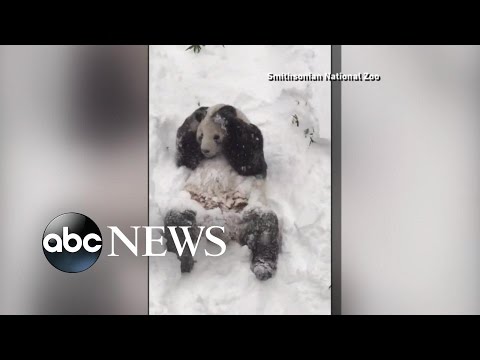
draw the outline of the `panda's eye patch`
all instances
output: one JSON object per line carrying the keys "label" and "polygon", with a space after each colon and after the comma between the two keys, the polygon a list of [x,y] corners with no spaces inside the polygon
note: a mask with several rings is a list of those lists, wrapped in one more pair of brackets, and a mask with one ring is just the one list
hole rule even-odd
{"label": "panda's eye patch", "polygon": [[220,137],[217,133],[217,135],[214,135],[213,139],[217,141],[218,139],[219,141]]}
{"label": "panda's eye patch", "polygon": [[201,135],[200,133],[199,140],[200,141],[202,141],[203,137],[203,132]]}

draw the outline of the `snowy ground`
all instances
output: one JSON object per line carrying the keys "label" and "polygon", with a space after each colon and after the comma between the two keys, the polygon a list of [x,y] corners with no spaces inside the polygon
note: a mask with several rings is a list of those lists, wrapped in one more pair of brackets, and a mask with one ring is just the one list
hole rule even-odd
{"label": "snowy ground", "polygon": [[[170,253],[165,257],[150,257],[150,314],[330,314],[330,243],[331,239],[330,192],[330,82],[268,82],[268,73],[282,73],[301,74],[330,72],[330,46],[207,46],[198,54],[185,50],[187,45],[174,46],[150,46],[150,225],[161,225],[169,203],[181,189],[191,170],[176,168],[174,160],[176,130],[197,107],[225,103],[240,108],[263,132],[265,157],[268,165],[267,194],[269,205],[283,221],[283,246],[275,277],[265,282],[258,281],[249,268],[249,250],[234,243],[228,244],[227,252],[220,258],[199,257],[191,274],[181,274],[176,256]],[[304,133],[307,128],[315,130],[312,145]],[[291,123],[294,115],[299,119],[299,126]]]}

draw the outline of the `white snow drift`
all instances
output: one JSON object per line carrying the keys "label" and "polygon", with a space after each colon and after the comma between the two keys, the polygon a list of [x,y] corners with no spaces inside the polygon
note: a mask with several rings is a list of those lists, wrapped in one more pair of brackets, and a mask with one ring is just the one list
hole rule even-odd
{"label": "white snow drift", "polygon": [[185,50],[188,46],[151,46],[150,56],[150,225],[162,225],[165,213],[178,198],[191,170],[175,166],[175,146],[176,130],[196,108],[221,103],[230,104],[242,110],[252,122],[260,128],[264,137],[264,150],[268,168],[266,191],[268,206],[277,213],[283,224],[282,232],[283,244],[276,275],[266,282],[258,281],[250,270],[249,248],[230,242],[225,254],[220,257],[198,257],[192,273],[182,275],[176,255],[170,252],[166,257],[150,257],[150,314],[330,314],[330,244],[331,240],[330,209],[330,82],[268,82],[268,73],[330,73],[330,46],[207,46],[198,54]]}

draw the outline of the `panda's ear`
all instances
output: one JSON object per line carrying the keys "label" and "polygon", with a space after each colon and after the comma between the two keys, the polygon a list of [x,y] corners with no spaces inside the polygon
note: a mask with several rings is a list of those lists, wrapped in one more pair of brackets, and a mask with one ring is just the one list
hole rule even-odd
{"label": "panda's ear", "polygon": [[[207,113],[208,109],[208,107],[200,107],[191,114],[190,117],[194,117],[197,122],[200,123],[205,117]],[[187,119],[188,121],[188,118]]]}
{"label": "panda's ear", "polygon": [[184,122],[177,131],[176,146],[177,153],[176,154],[176,160],[177,166],[185,166],[191,169],[195,169],[204,157],[202,153],[196,137],[197,130],[200,123],[205,117],[208,109],[208,107],[200,107],[191,114]]}
{"label": "panda's ear", "polygon": [[232,106],[228,105],[225,105],[218,110],[216,114],[220,116],[222,118],[226,120],[237,117],[237,113],[236,109]]}
{"label": "panda's ear", "polygon": [[253,124],[245,122],[237,117],[227,115],[225,124],[226,126],[226,136],[223,143],[223,151],[230,164],[240,175],[247,176],[257,176],[265,179],[267,173],[267,165],[264,157],[263,144],[263,136],[259,128]]}

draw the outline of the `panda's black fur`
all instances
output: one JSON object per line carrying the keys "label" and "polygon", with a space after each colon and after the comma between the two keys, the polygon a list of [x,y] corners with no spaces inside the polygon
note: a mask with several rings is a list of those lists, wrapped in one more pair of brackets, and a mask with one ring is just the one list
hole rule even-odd
{"label": "panda's black fur", "polygon": [[[256,176],[265,178],[267,174],[267,165],[264,157],[263,146],[263,137],[259,128],[253,124],[245,122],[237,116],[237,111],[233,106],[225,105],[218,110],[213,116],[217,115],[221,117],[226,130],[226,136],[223,142],[223,153],[230,164],[240,175],[247,176]],[[185,166],[194,170],[205,157],[202,153],[196,137],[198,126],[205,117],[208,111],[208,107],[200,107],[191,114],[177,131],[177,166]]]}
{"label": "panda's black fur", "polygon": [[196,134],[199,124],[207,114],[208,107],[200,107],[191,114],[184,122],[177,131],[176,146],[177,150],[176,159],[177,166],[185,166],[193,170],[197,167],[201,160],[205,158],[200,149],[200,145],[197,141]]}

